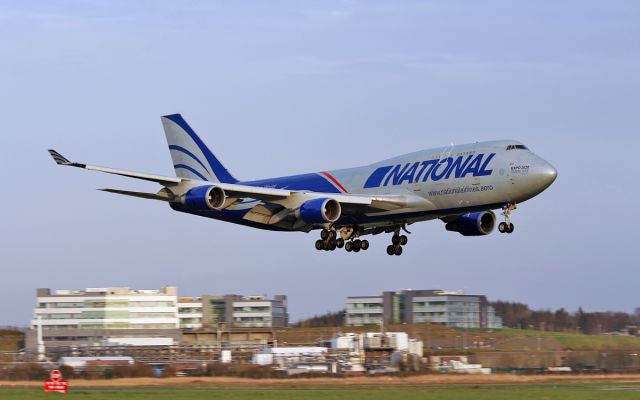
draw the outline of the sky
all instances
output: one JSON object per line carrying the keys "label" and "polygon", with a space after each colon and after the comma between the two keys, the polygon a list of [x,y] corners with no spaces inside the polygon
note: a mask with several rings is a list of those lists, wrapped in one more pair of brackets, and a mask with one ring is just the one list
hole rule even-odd
{"label": "sky", "polygon": [[[489,299],[524,302],[535,308],[633,311],[639,305],[638,216],[635,203],[640,196],[636,161],[640,129],[640,2],[630,1],[551,0],[547,1],[201,1],[5,1],[0,2],[0,108],[3,151],[0,246],[0,325],[28,325],[35,303],[35,288],[72,289],[119,286],[142,289],[177,286],[180,295],[223,294],[287,294],[292,320],[343,308],[346,297],[404,289],[447,289],[487,295]],[[367,253],[319,252],[313,248],[317,233],[279,233],[253,229],[174,212],[165,203],[124,197],[93,190],[106,187],[150,191],[160,188],[151,183],[56,166],[45,150],[53,147],[72,160],[164,175],[174,175],[159,116],[179,112],[238,179],[245,180],[356,166],[422,149],[496,139],[519,139],[558,169],[558,180],[540,196],[521,204],[511,217],[516,227],[514,234],[465,237],[445,230],[440,220],[414,224],[403,257],[386,256],[387,234],[374,237]]]}

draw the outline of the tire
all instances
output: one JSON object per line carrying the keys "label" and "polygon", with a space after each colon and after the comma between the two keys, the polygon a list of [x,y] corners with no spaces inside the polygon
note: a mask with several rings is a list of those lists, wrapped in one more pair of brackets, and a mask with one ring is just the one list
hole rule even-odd
{"label": "tire", "polygon": [[329,238],[333,240],[335,240],[337,236],[337,232],[334,230],[330,230],[329,233]]}
{"label": "tire", "polygon": [[346,242],[344,246],[346,251],[349,252],[351,252],[353,249],[353,243],[351,242]]}
{"label": "tire", "polygon": [[387,254],[391,256],[395,254],[395,250],[393,245],[389,245],[388,247],[387,245]]}
{"label": "tire", "polygon": [[368,250],[369,246],[369,244],[368,240],[362,240],[360,245],[361,249],[365,251]]}
{"label": "tire", "polygon": [[408,237],[405,235],[401,235],[400,238],[400,245],[402,245],[402,246],[406,245],[408,241]]}
{"label": "tire", "polygon": [[324,242],[322,240],[318,240],[315,242],[315,246],[316,250],[323,250],[324,248]]}
{"label": "tire", "polygon": [[322,240],[326,240],[329,236],[329,231],[325,229],[322,229],[320,235],[320,236]]}
{"label": "tire", "polygon": [[506,223],[504,222],[500,222],[498,226],[498,230],[500,233],[504,233],[507,232],[508,228]]}
{"label": "tire", "polygon": [[395,249],[395,254],[396,256],[400,256],[403,252],[403,248],[401,246],[397,246]]}
{"label": "tire", "polygon": [[345,243],[344,239],[340,238],[339,238],[337,239],[336,240],[336,246],[339,248],[343,248],[345,244]]}
{"label": "tire", "polygon": [[358,252],[361,248],[361,244],[362,244],[361,240],[357,239],[353,241],[354,249],[355,251],[357,248]]}
{"label": "tire", "polygon": [[399,245],[400,243],[400,236],[396,235],[393,235],[392,238],[392,243],[395,247],[395,245]]}
{"label": "tire", "polygon": [[508,227],[507,233],[509,233],[509,234],[513,233],[514,229],[514,226],[511,222]]}

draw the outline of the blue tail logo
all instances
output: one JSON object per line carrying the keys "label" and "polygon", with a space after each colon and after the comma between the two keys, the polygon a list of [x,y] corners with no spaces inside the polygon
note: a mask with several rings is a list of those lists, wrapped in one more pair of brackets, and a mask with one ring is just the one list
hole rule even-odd
{"label": "blue tail logo", "polygon": [[174,114],[161,117],[164,129],[175,170],[177,176],[183,178],[215,182],[232,183],[238,182],[209,149],[195,132],[187,123],[180,114]]}

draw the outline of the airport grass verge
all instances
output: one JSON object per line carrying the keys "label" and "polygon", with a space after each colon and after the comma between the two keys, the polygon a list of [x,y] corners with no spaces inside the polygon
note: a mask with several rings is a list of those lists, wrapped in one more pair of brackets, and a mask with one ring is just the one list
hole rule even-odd
{"label": "airport grass verge", "polygon": [[[159,387],[126,387],[72,388],[64,399],[107,400],[129,399],[136,400],[193,400],[208,399],[243,400],[254,399],[269,400],[296,399],[315,400],[385,400],[390,399],[471,400],[504,400],[517,398],[519,400],[539,399],[554,400],[616,400],[637,399],[640,395],[640,383],[555,383],[533,384],[411,385],[391,385],[377,384],[373,380],[371,384],[346,386],[342,385],[266,385],[262,386],[250,385],[192,385]],[[57,394],[46,394],[34,388],[30,389],[0,389],[0,398],[6,399],[27,400],[49,398]]]}

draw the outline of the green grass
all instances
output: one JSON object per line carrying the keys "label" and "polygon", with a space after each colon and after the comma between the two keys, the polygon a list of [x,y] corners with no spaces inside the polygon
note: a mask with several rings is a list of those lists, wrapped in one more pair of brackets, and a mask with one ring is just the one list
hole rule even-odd
{"label": "green grass", "polygon": [[542,340],[542,350],[562,350],[566,349],[579,350],[623,350],[640,349],[640,337],[593,335],[578,334],[571,332],[550,332],[531,330],[525,330],[504,328],[504,329],[495,330],[491,335],[497,339],[495,348],[501,350],[523,350],[519,348],[523,343],[531,349],[537,347],[537,342],[534,342],[539,336]]}
{"label": "green grass", "polygon": [[[107,400],[129,399],[136,400],[206,400],[210,399],[243,400],[255,399],[264,400],[315,400],[391,400],[404,399],[409,400],[418,399],[441,400],[500,400],[505,399],[530,400],[599,400],[636,399],[640,398],[640,391],[607,391],[606,388],[617,387],[638,387],[638,384],[609,383],[599,384],[545,384],[493,385],[452,385],[446,386],[438,385],[420,386],[404,385],[400,386],[384,385],[334,386],[290,385],[285,387],[273,386],[260,387],[254,386],[223,386],[189,387],[145,388],[81,389],[71,390],[65,399]],[[0,393],[0,399],[44,399],[57,398],[58,394],[33,390],[3,389]]]}

